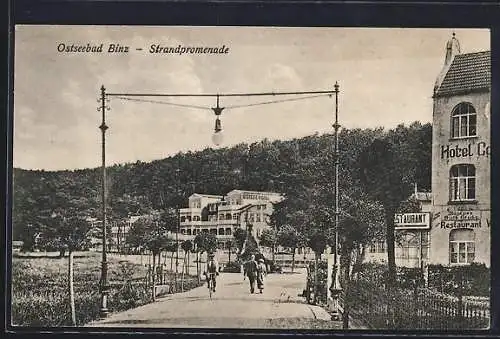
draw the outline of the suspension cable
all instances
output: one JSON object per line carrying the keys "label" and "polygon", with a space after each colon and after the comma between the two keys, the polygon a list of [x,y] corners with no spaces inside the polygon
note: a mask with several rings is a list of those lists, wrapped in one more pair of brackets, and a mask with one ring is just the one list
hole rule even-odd
{"label": "suspension cable", "polygon": [[132,97],[218,97],[233,97],[266,96],[293,95],[318,94],[327,94],[331,95],[335,94],[336,90],[328,90],[326,91],[306,91],[284,92],[267,92],[245,93],[229,93],[207,94],[192,94],[186,93],[176,94],[160,93],[156,94],[152,93],[107,93],[106,96]]}
{"label": "suspension cable", "polygon": [[[234,109],[250,107],[271,104],[304,100],[327,96],[331,96],[331,94],[321,94],[317,95],[313,95],[304,97],[278,100],[267,101],[247,104],[226,106],[223,108],[230,109]],[[174,103],[165,101],[145,99],[138,98],[134,98],[119,96],[113,96],[116,98],[121,100],[125,100],[138,102],[142,102],[167,105],[181,107],[197,109],[204,110],[211,110],[211,107],[194,105],[182,104]]]}

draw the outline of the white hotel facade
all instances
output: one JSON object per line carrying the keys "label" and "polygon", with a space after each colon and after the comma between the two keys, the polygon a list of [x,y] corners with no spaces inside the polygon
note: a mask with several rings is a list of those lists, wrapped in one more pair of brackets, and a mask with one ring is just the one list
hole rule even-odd
{"label": "white hotel facade", "polygon": [[180,225],[180,232],[184,239],[193,239],[198,234],[203,232],[207,233],[216,234],[221,249],[225,249],[228,240],[233,238],[234,231],[238,228],[246,229],[248,224],[252,224],[252,232],[257,241],[263,230],[270,227],[269,222],[270,215],[273,213],[273,204],[283,200],[283,196],[279,193],[271,192],[250,191],[240,190],[232,190],[224,196],[220,195],[213,195],[194,193],[188,199],[188,207],[179,209]]}

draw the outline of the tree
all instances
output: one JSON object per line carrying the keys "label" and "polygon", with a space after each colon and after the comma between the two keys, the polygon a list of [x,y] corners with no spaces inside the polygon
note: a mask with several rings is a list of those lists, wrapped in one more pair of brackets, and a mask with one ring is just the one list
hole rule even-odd
{"label": "tree", "polygon": [[359,271],[359,268],[365,257],[367,246],[374,241],[384,237],[385,214],[382,204],[378,201],[371,200],[367,195],[363,193],[360,195],[347,196],[344,200],[339,222],[340,244],[340,265],[342,281],[342,285],[344,289],[344,314],[343,316],[344,328],[348,328],[349,312],[349,308],[351,297],[350,287],[352,279],[356,277]]}
{"label": "tree", "polygon": [[281,246],[286,247],[291,249],[292,253],[292,272],[294,272],[295,262],[295,257],[296,249],[304,243],[304,239],[302,235],[297,232],[297,230],[289,225],[285,225],[278,233],[278,242]]}
{"label": "tree", "polygon": [[201,233],[197,235],[196,236],[194,240],[194,241],[201,255],[205,252],[207,253],[207,260],[208,258],[208,254],[210,253],[214,253],[217,249],[217,240],[216,235],[209,233]]}
{"label": "tree", "polygon": [[174,253],[177,253],[178,248],[178,244],[173,240],[171,240],[171,241],[167,243],[165,247],[165,251],[168,253],[170,253],[170,271],[172,272],[174,271],[173,267],[174,257]]}
{"label": "tree", "polygon": [[[190,240],[186,240],[181,243],[181,247],[183,250],[185,255],[184,260],[185,262],[186,274],[189,274],[188,267],[189,269],[188,263],[189,265],[189,255],[190,253],[193,249],[193,242]],[[186,263],[186,259],[187,257],[187,261]]]}
{"label": "tree", "polygon": [[318,230],[314,230],[312,235],[308,238],[308,246],[314,251],[315,255],[315,261],[314,284],[314,297],[313,302],[315,305],[317,301],[318,287],[318,263],[321,255],[325,250],[328,242],[327,235],[324,231]]}
{"label": "tree", "polygon": [[380,201],[384,207],[386,223],[386,237],[388,252],[389,286],[396,281],[394,244],[394,215],[402,201],[406,200],[410,194],[415,183],[424,189],[430,189],[430,180],[432,133],[432,126],[428,124],[423,125],[418,122],[414,122],[408,127],[401,125],[390,131],[384,136],[376,139],[362,151],[359,159],[360,179],[365,190],[372,198]]}
{"label": "tree", "polygon": [[260,240],[259,244],[262,246],[267,247],[272,249],[272,260],[274,263],[275,257],[275,248],[277,241],[277,233],[274,229],[270,228],[268,228],[263,231],[260,236],[259,240]]}
{"label": "tree", "polygon": [[199,250],[196,241],[193,241],[193,248],[190,252],[196,255],[195,259],[196,265],[196,273],[198,281],[199,284],[200,280],[200,273]]}
{"label": "tree", "polygon": [[401,201],[405,199],[409,190],[403,187],[403,176],[407,173],[403,173],[403,169],[399,168],[394,146],[390,141],[383,139],[376,139],[361,155],[361,174],[362,182],[367,192],[374,198],[380,201],[383,205],[385,213],[386,233],[386,237],[388,256],[388,285],[393,287],[396,277],[395,250],[394,244],[395,240],[394,231],[394,214]]}
{"label": "tree", "polygon": [[238,251],[238,248],[236,246],[236,241],[233,239],[229,239],[226,243],[226,245],[228,249],[228,258],[229,264],[231,261],[231,255],[234,250]]}
{"label": "tree", "polygon": [[200,281],[200,270],[199,265],[201,260],[201,256],[205,251],[207,254],[207,261],[208,259],[208,254],[217,251],[217,239],[215,235],[210,233],[200,233],[195,236],[194,243],[196,249],[197,257],[197,267],[198,281]]}
{"label": "tree", "polygon": [[242,261],[246,261],[253,255],[255,255],[255,258],[258,259],[263,257],[262,253],[261,253],[257,242],[253,234],[253,226],[251,223],[247,223],[246,238],[243,245],[241,253],[240,252],[239,257]]}
{"label": "tree", "polygon": [[88,245],[90,226],[86,220],[80,217],[76,216],[68,218],[62,215],[55,215],[52,219],[52,230],[57,230],[57,232],[49,236],[55,247],[68,251],[68,290],[71,314],[72,325],[76,327],[75,296],[74,292],[73,273],[74,251],[80,250]]}
{"label": "tree", "polygon": [[193,248],[193,244],[190,240],[186,240],[181,243],[181,248],[183,249],[184,253],[184,262],[181,280],[181,291],[185,290],[184,289],[184,273],[189,274],[189,258],[186,262],[186,258],[188,258],[190,252]]}
{"label": "tree", "polygon": [[157,266],[156,259],[158,256],[158,264],[160,263],[161,251],[169,248],[172,242],[168,235],[167,225],[160,222],[160,215],[157,213],[151,212],[151,214],[139,218],[133,225],[130,230],[126,240],[131,246],[145,248],[152,252],[152,297],[153,301],[156,301],[156,280]]}
{"label": "tree", "polygon": [[241,254],[243,250],[243,246],[247,237],[247,231],[241,228],[236,228],[233,234],[233,236],[236,246],[238,250],[238,255],[242,255]]}

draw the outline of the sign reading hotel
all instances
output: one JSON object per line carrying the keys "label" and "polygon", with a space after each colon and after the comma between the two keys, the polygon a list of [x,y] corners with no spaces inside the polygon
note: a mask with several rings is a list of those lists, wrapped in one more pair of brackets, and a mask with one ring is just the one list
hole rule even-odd
{"label": "sign reading hotel", "polygon": [[425,212],[423,213],[413,213],[395,214],[395,218],[394,221],[396,230],[411,229],[430,229],[430,213]]}
{"label": "sign reading hotel", "polygon": [[441,152],[441,159],[459,158],[470,157],[475,155],[480,156],[488,157],[491,155],[491,151],[490,146],[484,142],[480,142],[476,144],[469,143],[467,146],[462,147],[458,145],[453,146],[447,145],[442,145],[440,150]]}

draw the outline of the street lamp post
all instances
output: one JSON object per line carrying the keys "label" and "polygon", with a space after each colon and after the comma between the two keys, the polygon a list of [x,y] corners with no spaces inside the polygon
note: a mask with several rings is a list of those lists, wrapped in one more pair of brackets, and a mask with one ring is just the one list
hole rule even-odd
{"label": "street lamp post", "polygon": [[339,296],[342,290],[340,283],[339,246],[339,234],[338,230],[339,224],[339,183],[338,185],[339,177],[339,160],[338,137],[338,133],[340,126],[338,122],[338,99],[339,87],[338,83],[335,83],[335,122],[332,126],[335,132],[334,137],[334,158],[335,180],[335,218],[334,229],[335,233],[334,256],[332,284],[330,288],[332,300],[331,311],[333,319],[340,319],[340,313]]}
{"label": "street lamp post", "polygon": [[175,275],[175,290],[177,293],[177,288],[178,286],[177,281],[178,277],[179,259],[179,241],[178,236],[180,229],[180,206],[177,210],[176,237],[176,261],[175,266],[176,264]]}
{"label": "street lamp post", "polygon": [[100,289],[101,297],[100,318],[106,318],[108,314],[107,301],[108,294],[107,273],[107,259],[106,255],[107,235],[106,212],[106,176],[105,153],[105,133],[108,127],[105,123],[105,111],[110,108],[106,104],[106,95],[105,88],[103,85],[101,88],[101,99],[100,97],[101,106],[97,109],[102,112],[102,122],[99,128],[102,133],[102,199],[102,253],[101,274]]}
{"label": "street lamp post", "polygon": [[[176,233],[175,241],[176,245],[176,256],[174,281],[175,285],[175,290],[177,291],[178,282],[179,256],[179,240],[178,235],[180,231],[180,207],[182,206],[178,202],[176,214],[177,212]],[[180,168],[177,168],[175,172],[176,172],[176,177],[178,185],[180,183],[179,178]]]}

